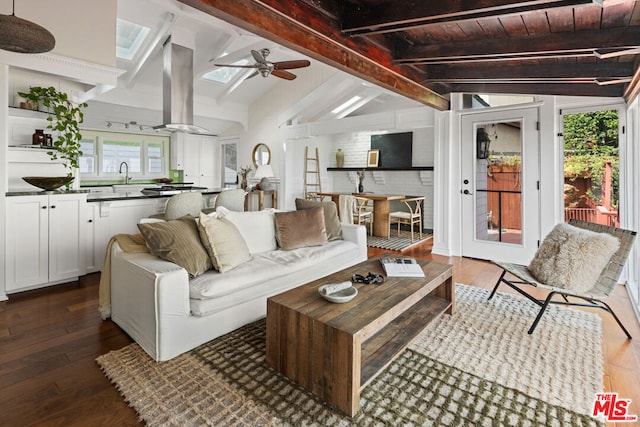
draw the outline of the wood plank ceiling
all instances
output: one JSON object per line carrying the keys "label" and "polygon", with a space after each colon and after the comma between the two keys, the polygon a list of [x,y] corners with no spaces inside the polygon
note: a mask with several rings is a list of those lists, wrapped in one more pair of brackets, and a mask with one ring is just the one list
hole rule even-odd
{"label": "wood plank ceiling", "polygon": [[364,79],[441,110],[448,109],[448,95],[453,92],[623,97],[630,102],[640,91],[640,0],[544,0],[516,1],[494,0],[459,0],[440,2],[389,0],[179,0],[189,5]]}

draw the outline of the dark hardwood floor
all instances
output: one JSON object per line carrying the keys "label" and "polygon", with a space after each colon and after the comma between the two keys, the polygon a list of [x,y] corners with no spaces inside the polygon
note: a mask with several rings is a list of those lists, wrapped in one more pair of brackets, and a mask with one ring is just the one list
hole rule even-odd
{"label": "dark hardwood floor", "polygon": [[[127,426],[140,424],[136,415],[102,373],[94,360],[97,356],[129,344],[132,340],[111,321],[102,321],[97,311],[99,273],[82,277],[79,281],[41,290],[12,295],[9,300],[0,303],[0,426]],[[620,286],[610,301],[636,339],[628,341],[607,313],[601,313],[604,327],[605,389],[619,392],[621,397],[632,399],[631,413],[640,415],[640,330],[624,288]],[[431,243],[427,242],[404,254],[454,264],[454,281],[486,288],[492,287],[499,275],[498,269],[489,263],[463,258],[449,258],[430,255]],[[385,251],[369,249],[369,255],[373,256]]]}

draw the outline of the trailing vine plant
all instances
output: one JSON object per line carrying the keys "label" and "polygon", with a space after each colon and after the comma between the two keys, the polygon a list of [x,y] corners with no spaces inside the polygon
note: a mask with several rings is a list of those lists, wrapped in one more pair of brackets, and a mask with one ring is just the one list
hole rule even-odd
{"label": "trailing vine plant", "polygon": [[18,92],[18,95],[32,103],[36,109],[50,113],[47,119],[49,123],[47,128],[57,133],[57,138],[53,143],[53,150],[46,152],[53,160],[61,160],[64,167],[68,169],[68,176],[73,176],[73,169],[79,168],[79,157],[83,154],[80,150],[80,141],[82,137],[79,126],[84,121],[84,114],[82,109],[87,107],[87,103],[72,103],[68,98],[67,93],[59,91],[53,87],[30,87],[29,92]]}

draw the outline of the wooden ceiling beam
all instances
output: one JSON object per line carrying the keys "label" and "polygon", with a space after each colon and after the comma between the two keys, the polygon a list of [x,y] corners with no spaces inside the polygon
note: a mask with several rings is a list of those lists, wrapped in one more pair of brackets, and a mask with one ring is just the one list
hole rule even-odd
{"label": "wooden ceiling beam", "polygon": [[375,34],[402,31],[431,25],[461,21],[465,21],[519,14],[535,10],[546,9],[552,10],[563,7],[573,7],[585,4],[602,6],[602,0],[537,0],[533,1],[485,0],[460,0],[436,2],[412,2],[408,5],[399,6],[397,1],[393,0],[375,4],[375,8],[349,3],[345,4],[341,31],[352,36],[357,35]]}
{"label": "wooden ceiling beam", "polygon": [[578,79],[595,81],[597,79],[616,79],[634,76],[634,67],[632,63],[613,63],[595,62],[593,63],[553,64],[497,66],[495,64],[468,64],[428,65],[423,67],[425,78],[422,83],[439,81],[444,82],[451,82],[469,80],[500,80],[547,79]]}
{"label": "wooden ceiling beam", "polygon": [[580,96],[609,97],[623,97],[623,88],[619,85],[602,85],[583,83],[567,84],[563,83],[515,84],[495,84],[491,83],[483,84],[482,83],[472,84],[457,83],[448,85],[450,92],[465,93],[484,93],[507,94],[534,95]]}
{"label": "wooden ceiling beam", "polygon": [[556,55],[593,54],[604,49],[630,49],[640,47],[640,25],[620,28],[602,29],[597,31],[587,30],[565,33],[556,33],[522,37],[506,37],[495,39],[484,39],[468,40],[460,42],[436,43],[427,45],[413,46],[403,45],[397,47],[396,62],[410,64],[449,60],[472,60],[476,58],[507,58],[516,59],[542,55],[549,56]]}
{"label": "wooden ceiling beam", "polygon": [[446,110],[450,107],[448,99],[418,83],[420,76],[419,71],[397,66],[388,50],[363,38],[356,40],[345,35],[340,31],[338,23],[333,21],[327,10],[313,9],[308,3],[280,0],[178,0],[181,2],[265,38],[302,53],[312,58],[389,90],[440,110]]}
{"label": "wooden ceiling beam", "polygon": [[640,93],[640,66],[638,66],[634,75],[630,83],[626,87],[624,93],[624,97],[627,104],[631,104]]}

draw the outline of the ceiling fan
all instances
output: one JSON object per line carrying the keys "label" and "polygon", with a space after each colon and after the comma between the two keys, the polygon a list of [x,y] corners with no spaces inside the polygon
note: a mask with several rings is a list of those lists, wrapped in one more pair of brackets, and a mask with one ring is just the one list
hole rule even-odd
{"label": "ceiling fan", "polygon": [[251,50],[251,53],[256,62],[254,65],[213,64],[216,66],[223,67],[246,68],[255,68],[255,71],[250,75],[247,78],[253,77],[259,74],[265,78],[271,75],[287,80],[293,80],[298,76],[286,70],[307,67],[310,65],[310,61],[306,60],[297,60],[274,62],[267,61],[266,58],[270,54],[270,50],[266,48],[258,50]]}

